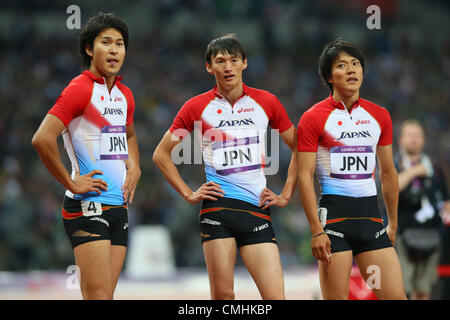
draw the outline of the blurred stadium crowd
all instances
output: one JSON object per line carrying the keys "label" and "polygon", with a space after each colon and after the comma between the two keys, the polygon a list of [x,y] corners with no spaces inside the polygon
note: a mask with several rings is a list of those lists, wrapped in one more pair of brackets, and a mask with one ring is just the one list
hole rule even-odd
{"label": "blurred stadium crowd", "polygon": [[[381,8],[381,30],[369,30],[366,26],[368,1],[337,1],[213,0],[103,1],[79,1],[83,24],[97,11],[114,12],[129,24],[130,42],[123,70],[123,82],[132,89],[136,102],[135,123],[140,149],[142,176],[130,212],[130,226],[144,224],[158,224],[166,226],[171,232],[177,266],[204,266],[197,221],[198,206],[190,206],[166,183],[152,161],[153,151],[179,109],[186,100],[209,89],[215,84],[205,70],[204,49],[214,36],[232,32],[240,38],[248,51],[250,65],[243,75],[246,85],[267,90],[278,96],[295,126],[304,111],[330,94],[318,77],[317,60],[324,45],[339,36],[359,44],[366,58],[366,70],[361,96],[389,109],[393,120],[396,135],[400,123],[407,118],[416,118],[423,122],[427,131],[427,153],[448,172],[450,160],[449,98],[450,92],[450,18],[448,1],[407,1],[409,0],[375,1]],[[0,14],[0,39],[4,46],[0,53],[0,192],[0,270],[64,269],[73,262],[73,255],[62,226],[61,207],[64,190],[47,171],[31,145],[31,138],[45,114],[71,79],[80,73],[78,30],[68,30],[66,26],[66,8],[75,1],[7,1],[2,2]],[[273,208],[274,224],[284,265],[314,263],[309,246],[309,228],[297,193],[286,209]],[[268,187],[280,193],[287,171],[290,152],[282,146],[279,175],[268,176]],[[180,165],[180,172],[194,190],[205,180],[202,165]]]}

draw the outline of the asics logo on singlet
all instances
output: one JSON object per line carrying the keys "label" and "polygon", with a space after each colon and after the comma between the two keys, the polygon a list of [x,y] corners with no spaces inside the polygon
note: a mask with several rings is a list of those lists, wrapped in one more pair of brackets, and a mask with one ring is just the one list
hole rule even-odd
{"label": "asics logo on singlet", "polygon": [[121,108],[106,108],[105,106],[102,116],[109,115],[123,115],[123,112]]}
{"label": "asics logo on singlet", "polygon": [[348,138],[362,138],[371,137],[369,131],[362,131],[356,132],[342,132],[340,137],[337,139],[335,140],[337,141]]}
{"label": "asics logo on singlet", "polygon": [[252,107],[246,108],[240,107],[242,108],[239,108],[237,112],[239,113],[246,112],[253,112],[255,109]]}
{"label": "asics logo on singlet", "polygon": [[229,126],[228,127],[240,126],[253,124],[254,126],[255,124],[251,118],[247,118],[249,119],[233,120],[221,120],[220,122],[215,128],[225,127]]}

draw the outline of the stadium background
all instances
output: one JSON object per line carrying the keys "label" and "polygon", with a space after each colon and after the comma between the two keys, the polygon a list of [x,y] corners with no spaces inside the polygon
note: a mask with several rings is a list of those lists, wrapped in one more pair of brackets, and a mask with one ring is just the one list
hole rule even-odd
{"label": "stadium background", "polygon": [[[67,267],[74,264],[73,254],[61,223],[61,201],[65,191],[47,171],[31,145],[31,138],[45,114],[71,79],[80,73],[78,30],[69,30],[66,25],[68,5],[75,4],[81,8],[81,26],[98,11],[113,12],[124,19],[129,26],[130,38],[126,61],[122,70],[123,82],[132,89],[136,102],[135,123],[140,149],[142,175],[133,203],[129,209],[131,230],[139,226],[163,226],[170,236],[175,272],[172,276],[178,279],[183,275],[202,275],[202,297],[208,297],[207,277],[201,249],[197,220],[198,206],[189,206],[165,181],[152,162],[153,151],[179,109],[186,100],[211,88],[215,83],[204,67],[204,49],[211,39],[218,35],[235,32],[248,51],[249,67],[244,73],[244,82],[250,86],[267,90],[277,95],[285,107],[293,124],[297,125],[302,113],[315,103],[329,95],[328,88],[321,83],[317,70],[317,61],[324,44],[339,36],[359,44],[366,58],[366,70],[361,96],[387,108],[393,119],[396,140],[399,124],[407,118],[417,118],[425,124],[427,133],[427,152],[448,172],[450,157],[449,107],[450,77],[450,6],[447,0],[387,0],[381,1],[321,0],[315,1],[231,0],[91,1],[18,1],[3,1],[0,10],[0,39],[4,49],[0,51],[0,272],[0,288],[14,288],[18,285],[27,292],[35,286],[46,286],[65,281]],[[310,233],[297,191],[286,209],[275,208],[272,213],[284,268],[293,275],[307,279],[312,272],[315,278],[315,262],[309,247]],[[289,158],[289,151],[282,145],[279,175],[268,176],[268,187],[280,193],[286,175]],[[201,165],[180,165],[179,170],[193,190],[205,180]],[[365,8],[375,3],[381,8],[381,29],[369,30],[365,24],[369,16]],[[67,160],[62,144],[60,150],[66,164]],[[240,275],[247,281],[249,276],[244,272]],[[242,262],[238,260],[238,279]],[[310,286],[317,291],[317,281]],[[314,297],[307,294],[298,297]]]}

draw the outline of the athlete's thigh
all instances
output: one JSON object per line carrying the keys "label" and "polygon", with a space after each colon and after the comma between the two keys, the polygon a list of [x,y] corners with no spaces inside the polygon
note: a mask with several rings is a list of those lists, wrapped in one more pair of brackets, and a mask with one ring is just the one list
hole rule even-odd
{"label": "athlete's thigh", "polygon": [[113,291],[115,290],[120,274],[122,270],[126,255],[127,250],[127,246],[117,245],[111,245],[110,255],[111,265],[111,282]]}
{"label": "athlete's thigh", "polygon": [[362,252],[355,257],[359,267],[361,275],[372,288],[379,299],[406,299],[401,268],[397,255],[393,247]]}
{"label": "athlete's thigh", "polygon": [[284,279],[278,247],[275,243],[262,243],[240,246],[240,253],[245,264],[256,284],[263,299],[285,299],[284,288]]}
{"label": "athlete's thigh", "polygon": [[353,260],[353,255],[351,250],[332,253],[330,262],[319,261],[319,270],[320,282],[323,299],[328,300],[337,300],[335,299],[343,300],[348,299],[350,274]]}
{"label": "athlete's thigh", "polygon": [[107,294],[112,294],[112,285],[111,261],[110,248],[111,250],[110,240],[98,240],[96,241],[92,241],[79,245],[74,248],[74,252],[76,263],[80,270],[80,284],[83,293],[88,292],[101,291],[109,293]]}
{"label": "athlete's thigh", "polygon": [[229,290],[233,291],[234,283],[234,267],[236,260],[236,242],[234,238],[222,238],[220,239],[216,239],[203,242],[203,250],[209,278],[210,282],[211,292],[213,295],[217,292],[221,292]]}

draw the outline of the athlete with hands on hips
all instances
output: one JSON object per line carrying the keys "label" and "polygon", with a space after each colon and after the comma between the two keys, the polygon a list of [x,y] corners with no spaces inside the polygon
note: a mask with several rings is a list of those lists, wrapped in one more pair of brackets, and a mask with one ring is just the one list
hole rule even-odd
{"label": "athlete with hands on hips", "polygon": [[[112,299],[114,292],[126,255],[128,228],[128,203],[132,203],[136,187],[141,174],[137,139],[133,123],[133,116],[135,104],[131,90],[120,82],[122,77],[117,75],[123,64],[128,44],[128,28],[123,20],[111,14],[100,13],[90,19],[80,33],[80,52],[82,59],[82,64],[87,70],[72,80],[63,91],[45,117],[32,139],[32,143],[48,170],[66,189],[62,211],[64,226],[74,251],[76,263],[80,270],[80,282],[83,299]],[[56,137],[62,134],[66,150],[72,165],[72,175],[68,173],[61,160]]]}
{"label": "athlete with hands on hips", "polygon": [[[234,267],[238,248],[245,264],[256,284],[263,299],[284,299],[284,281],[280,258],[271,222],[270,206],[284,207],[289,201],[296,187],[296,130],[279,100],[269,92],[248,87],[243,83],[242,73],[247,67],[247,57],[241,43],[230,34],[210,41],[205,53],[206,69],[216,80],[215,88],[186,102],[180,110],[155,151],[153,160],[167,180],[182,197],[191,204],[202,202],[199,220],[204,254],[210,282],[211,299],[234,299]],[[201,129],[203,158],[205,164],[206,182],[196,191],[192,191],[181,177],[171,158],[172,149],[190,132],[197,129],[196,123],[200,124]],[[266,180],[264,172],[265,136],[268,125],[279,130],[282,139],[292,151],[287,180],[279,196],[266,187]]]}

